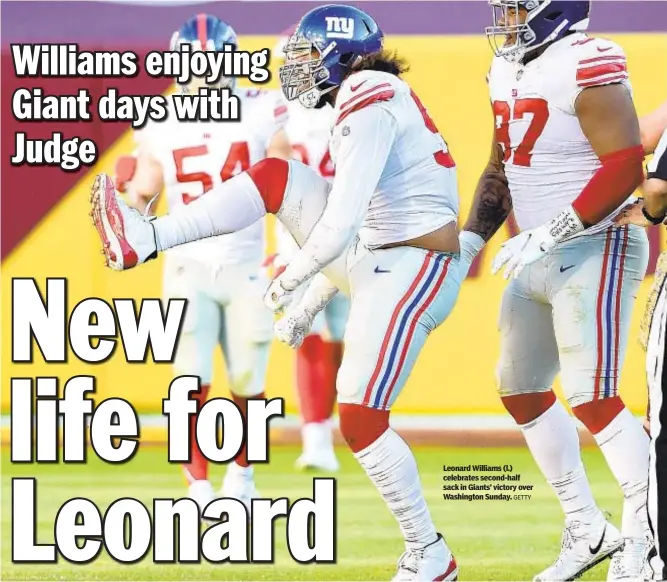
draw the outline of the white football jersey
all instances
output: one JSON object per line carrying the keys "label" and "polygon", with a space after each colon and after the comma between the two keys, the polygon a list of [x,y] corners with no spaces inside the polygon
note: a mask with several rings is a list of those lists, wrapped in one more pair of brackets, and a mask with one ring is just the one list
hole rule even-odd
{"label": "white football jersey", "polygon": [[[328,106],[318,109],[308,109],[304,107],[297,101],[288,102],[288,119],[285,125],[285,130],[293,151],[293,158],[300,161],[314,170],[321,176],[330,181],[334,175],[334,167],[329,152],[329,144],[333,119],[333,109]],[[287,230],[280,221],[276,221],[275,232],[277,250],[280,264],[286,264],[298,250],[298,246]]]}
{"label": "white football jersey", "polygon": [[[514,211],[518,225],[522,230],[536,227],[548,222],[575,200],[601,165],[588,140],[582,130],[575,112],[575,100],[585,88],[621,82],[631,91],[624,52],[617,44],[607,40],[590,37],[582,33],[574,33],[552,44],[539,56],[525,65],[510,62],[499,56],[493,60],[488,79],[490,94],[496,121],[496,140],[503,147],[505,171],[512,198]],[[611,216],[579,235],[589,235],[604,229],[611,225]]]}
{"label": "white football jersey", "polygon": [[[160,123],[149,122],[143,130],[135,132],[135,138],[141,150],[151,154],[162,166],[165,192],[170,210],[181,204],[186,204],[226,180],[246,170],[266,157],[267,148],[276,132],[283,127],[287,119],[287,109],[279,92],[237,88],[234,92],[240,99],[241,120],[221,122],[179,122],[171,109],[168,119]],[[170,249],[168,252],[212,264],[236,264],[249,261],[262,262],[264,254],[264,221],[260,220],[239,232],[201,240]]]}
{"label": "white football jersey", "polygon": [[332,178],[334,174],[334,167],[329,152],[329,144],[334,111],[329,105],[319,109],[307,109],[295,100],[288,104],[289,117],[285,126],[285,130],[294,152],[294,158],[314,169],[322,176],[328,179]]}
{"label": "white football jersey", "polygon": [[[458,198],[456,168],[445,141],[419,99],[406,82],[392,74],[376,71],[364,70],[349,76],[342,84],[336,99],[330,151],[334,164],[341,161],[337,159],[342,140],[349,140],[348,144],[374,142],[384,139],[382,135],[358,137],[345,119],[359,110],[360,121],[364,109],[370,106],[383,108],[395,121],[396,130],[390,150],[371,200],[359,234],[361,242],[372,249],[383,245],[412,239],[428,233],[457,220],[459,202]],[[368,174],[370,159],[357,147],[353,145],[355,160],[346,175],[342,175],[337,164],[334,187],[351,192],[358,188],[362,174]]]}

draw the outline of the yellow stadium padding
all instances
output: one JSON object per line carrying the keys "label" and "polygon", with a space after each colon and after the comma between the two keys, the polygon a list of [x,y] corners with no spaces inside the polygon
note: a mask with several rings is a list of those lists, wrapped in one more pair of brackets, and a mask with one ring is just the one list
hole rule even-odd
{"label": "yellow stadium padding", "polygon": [[[132,150],[132,139],[128,133],[109,149],[87,176],[81,180],[4,262],[2,272],[2,362],[2,410],[8,413],[10,377],[56,376],[63,381],[80,373],[97,376],[97,398],[124,397],[140,412],[158,413],[173,374],[169,365],[125,363],[120,345],[111,359],[100,366],[80,363],[71,353],[67,364],[45,364],[36,348],[34,364],[11,364],[11,278],[33,276],[44,289],[46,277],[66,277],[69,282],[69,309],[85,298],[161,297],[162,260],[158,260],[123,274],[104,269],[98,239],[89,219],[89,189],[94,173],[113,171],[115,158]],[[394,412],[414,414],[483,414],[504,412],[495,391],[494,367],[498,351],[497,315],[504,279],[489,275],[490,259],[508,233],[502,231],[490,246],[480,278],[466,282],[452,317],[432,335]],[[407,78],[429,111],[449,145],[458,166],[462,216],[466,216],[477,179],[489,156],[492,122],[485,76],[492,58],[485,37],[402,36],[389,39],[389,48],[395,48],[412,63]],[[665,83],[656,83],[656,73],[667,70],[667,35],[622,35],[609,35],[625,48],[639,114],[647,113],[667,98]],[[643,354],[636,340],[641,310],[649,290],[650,280],[646,280],[638,296],[627,361],[621,383],[621,393],[634,412],[641,412],[646,403]],[[288,412],[295,412],[293,355],[290,349],[276,343],[272,349],[266,394],[286,397]],[[214,395],[227,395],[223,361],[219,353],[215,357]],[[275,37],[243,37],[242,45],[247,51],[274,46]],[[276,87],[276,76],[269,87]]]}

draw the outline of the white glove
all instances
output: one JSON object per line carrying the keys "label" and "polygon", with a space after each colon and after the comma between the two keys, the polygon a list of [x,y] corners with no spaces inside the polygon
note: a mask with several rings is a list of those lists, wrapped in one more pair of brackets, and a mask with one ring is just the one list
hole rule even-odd
{"label": "white glove", "polygon": [[284,288],[281,283],[282,276],[278,276],[270,284],[264,296],[264,303],[272,312],[276,313],[281,312],[292,303],[294,291],[291,291]]}
{"label": "white glove", "polygon": [[505,265],[504,278],[508,280],[511,276],[516,279],[525,267],[545,257],[558,243],[571,236],[584,230],[584,226],[573,208],[570,206],[547,224],[523,232],[504,243],[494,259],[491,271],[495,274]]}
{"label": "white glove", "polygon": [[277,339],[292,348],[295,349],[301,346],[305,338],[310,332],[313,322],[312,318],[307,312],[298,307],[289,312],[274,324],[274,332]]}
{"label": "white glove", "polygon": [[541,238],[536,232],[546,227],[542,226],[535,229],[524,231],[513,237],[504,243],[492,263],[492,273],[495,274],[505,265],[505,270],[503,275],[505,279],[509,279],[510,277],[517,278],[525,266],[533,262],[546,255],[546,252],[541,250],[540,244]]}

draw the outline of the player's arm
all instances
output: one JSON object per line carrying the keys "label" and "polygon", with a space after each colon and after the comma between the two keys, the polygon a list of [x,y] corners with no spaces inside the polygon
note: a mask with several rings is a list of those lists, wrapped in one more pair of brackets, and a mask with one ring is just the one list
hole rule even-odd
{"label": "player's arm", "polygon": [[580,91],[575,99],[574,109],[583,132],[600,162],[600,166],[571,205],[542,227],[539,236],[534,236],[532,241],[543,249],[552,248],[556,244],[600,222],[621,206],[642,183],[644,151],[641,141],[638,119],[629,88],[620,82],[588,87]]}
{"label": "player's arm", "polygon": [[667,101],[650,114],[644,116],[639,120],[641,137],[642,144],[647,155],[654,152],[662,135],[667,129]]}
{"label": "player's arm", "polygon": [[[597,224],[622,204],[642,182],[644,150],[642,145],[638,119],[629,89],[621,83],[591,87],[583,90],[576,99],[575,111],[583,132],[601,163],[600,167],[572,204],[572,209],[577,216],[570,216],[575,231]],[[577,218],[581,224],[575,225]]]}
{"label": "player's arm", "polygon": [[512,209],[512,202],[507,179],[504,172],[502,147],[498,144],[494,137],[489,161],[478,181],[469,215],[459,236],[461,257],[459,270],[462,280],[466,277],[472,263],[476,256],[506,220]]}
{"label": "player's arm", "polygon": [[492,144],[490,159],[478,181],[469,215],[463,229],[476,234],[485,242],[489,241],[505,221],[512,210],[512,202],[507,179],[505,175],[502,159],[503,155],[501,147],[494,138]]}
{"label": "player's arm", "polygon": [[272,157],[287,160],[291,159],[293,153],[291,144],[284,129],[283,128],[279,128],[272,137],[267,148],[267,152],[266,153],[267,157]]}
{"label": "player's arm", "polygon": [[290,263],[283,274],[280,282],[284,289],[291,291],[304,281],[312,277],[341,254],[350,246],[362,223],[385,166],[397,133],[397,122],[391,113],[379,106],[367,106],[345,117],[334,130],[334,136],[340,139],[336,165],[336,172],[325,210],[303,246]]}

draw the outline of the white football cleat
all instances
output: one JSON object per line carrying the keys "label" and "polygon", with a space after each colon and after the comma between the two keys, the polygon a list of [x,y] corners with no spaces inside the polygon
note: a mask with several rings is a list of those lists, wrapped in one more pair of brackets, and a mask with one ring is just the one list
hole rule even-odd
{"label": "white football cleat", "polygon": [[318,423],[306,423],[302,428],[303,452],[296,462],[297,469],[302,470],[311,470],[331,472],[337,472],[340,468],[333,445],[333,437],[331,425],[329,421]]}
{"label": "white football cleat", "polygon": [[615,553],[612,558],[607,577],[607,581],[618,580],[623,580],[644,581],[645,570],[648,560],[648,556],[650,548],[648,541],[644,538],[635,538],[627,537],[623,549]]}
{"label": "white football cleat", "polygon": [[438,534],[437,540],[424,548],[408,550],[399,558],[397,575],[393,578],[393,582],[410,581],[456,581],[458,576],[458,566],[451,552],[445,543],[442,535]]}
{"label": "white football cleat", "polygon": [[249,516],[251,511],[251,500],[260,497],[254,481],[254,470],[252,466],[247,467],[243,467],[234,462],[229,464],[223,482],[221,493],[221,497],[237,499],[246,506]]}
{"label": "white football cleat", "polygon": [[567,522],[562,538],[560,554],[554,564],[536,576],[533,582],[552,581],[568,581],[577,579],[584,573],[623,547],[624,541],[622,535],[614,525],[610,523],[600,513],[600,518],[594,522],[589,524],[578,521]]}
{"label": "white football cleat", "polygon": [[196,502],[200,510],[200,516],[208,504],[215,500],[216,496],[213,488],[211,484],[208,480],[195,480],[189,485],[188,492],[188,497]]}
{"label": "white football cleat", "polygon": [[155,232],[150,218],[143,215],[138,211],[128,206],[116,192],[111,178],[105,174],[98,174],[93,184],[90,199],[92,207],[90,214],[94,225],[103,244],[103,253],[106,259],[107,266],[115,270],[126,270],[153,258],[157,256]]}

